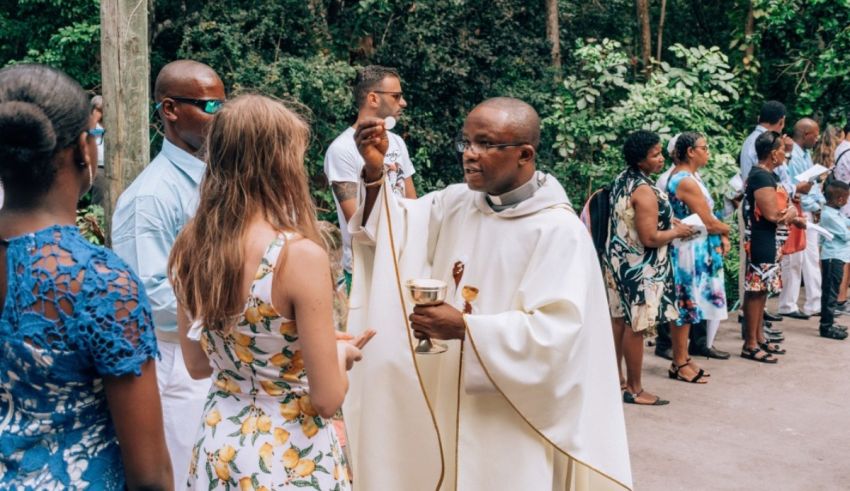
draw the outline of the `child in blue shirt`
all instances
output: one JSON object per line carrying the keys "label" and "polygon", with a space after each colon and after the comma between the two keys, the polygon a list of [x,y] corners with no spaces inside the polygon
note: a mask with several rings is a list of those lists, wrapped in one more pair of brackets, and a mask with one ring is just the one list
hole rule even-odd
{"label": "child in blue shirt", "polygon": [[830,239],[821,236],[821,251],[820,255],[822,275],[821,315],[819,328],[820,336],[831,339],[842,340],[848,337],[847,328],[835,324],[835,312],[837,305],[837,296],[843,273],[845,263],[850,262],[850,220],[839,212],[840,208],[846,204],[850,195],[850,186],[842,181],[832,180],[827,186],[825,191],[827,203],[821,214],[820,225],[834,236]]}

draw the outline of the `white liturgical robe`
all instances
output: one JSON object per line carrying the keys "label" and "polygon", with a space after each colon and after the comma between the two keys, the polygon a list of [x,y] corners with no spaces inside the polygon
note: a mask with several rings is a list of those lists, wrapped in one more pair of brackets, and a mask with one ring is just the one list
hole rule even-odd
{"label": "white liturgical robe", "polygon": [[[537,172],[542,187],[514,207],[497,212],[490,207],[484,193],[471,191],[463,183],[411,201],[380,192],[368,222],[361,227],[364,190],[361,186],[361,205],[348,226],[354,237],[354,275],[348,327],[355,334],[367,328],[377,329],[377,335],[364,350],[364,358],[350,373],[350,388],[343,408],[352,456],[354,488],[359,491],[405,490],[522,491],[631,489],[632,481],[611,328],[601,272],[589,234],[572,211],[566,193],[554,177]],[[407,279],[436,278],[449,284],[447,301],[465,313],[466,339],[449,341],[447,353],[415,356],[415,343],[406,318],[413,306],[402,289]]]}

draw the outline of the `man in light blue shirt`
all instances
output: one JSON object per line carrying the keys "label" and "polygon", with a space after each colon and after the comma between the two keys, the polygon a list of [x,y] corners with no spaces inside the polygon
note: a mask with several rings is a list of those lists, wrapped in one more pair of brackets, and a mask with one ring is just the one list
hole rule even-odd
{"label": "man in light blue shirt", "polygon": [[112,247],[141,277],[151,303],[161,357],[157,362],[157,373],[168,447],[171,458],[176,488],[185,486],[194,439],[210,384],[209,379],[193,381],[184,366],[177,330],[177,304],[167,273],[168,257],[177,235],[194,213],[197,205],[199,185],[207,166],[199,157],[204,149],[206,128],[225,99],[224,85],[217,74],[206,65],[186,59],[167,64],[157,76],[154,93],[156,107],[163,124],[165,136],[161,152],[139,175],[118,199],[112,221]]}
{"label": "man in light blue shirt", "polygon": [[[796,253],[784,255],[780,261],[783,287],[779,299],[779,313],[784,316],[806,319],[810,316],[820,311],[821,287],[821,274],[818,247],[818,234],[814,230],[806,229],[806,249]],[[792,179],[814,166],[810,152],[819,139],[819,124],[810,118],[803,118],[794,125],[791,157],[787,166],[789,175]],[[807,222],[815,224],[826,201],[820,187],[820,183],[814,182],[807,193],[798,195],[803,212]],[[801,312],[797,304],[802,279],[806,290],[806,300]]]}

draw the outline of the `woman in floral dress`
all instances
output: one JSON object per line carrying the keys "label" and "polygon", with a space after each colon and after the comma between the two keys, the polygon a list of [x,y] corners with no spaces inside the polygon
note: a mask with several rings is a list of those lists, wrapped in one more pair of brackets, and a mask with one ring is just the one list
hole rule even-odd
{"label": "woman in floral dress", "polygon": [[707,234],[684,241],[674,242],[671,253],[679,313],[679,317],[671,327],[673,350],[673,363],[669,371],[671,378],[694,383],[707,383],[706,372],[695,365],[688,357],[688,338],[691,325],[705,320],[718,323],[728,317],[726,306],[723,255],[729,251],[729,227],[713,215],[713,200],[697,172],[708,163],[710,155],[706,139],[700,133],[686,132],[678,136],[675,148],[678,164],[672,172],[666,188],[675,217],[681,220],[692,214],[697,214],[706,227]]}
{"label": "woman in floral dress", "polygon": [[656,188],[648,176],[661,170],[664,163],[659,137],[656,133],[640,130],[628,136],[624,146],[624,156],[628,167],[613,182],[611,190],[611,219],[605,269],[610,307],[619,369],[621,357],[626,359],[626,375],[623,398],[624,402],[651,405],[661,405],[669,403],[644,391],[641,382],[641,374],[644,336],[652,334],[659,323],[674,321],[679,316],[675,304],[673,282],[667,246],[674,239],[689,236],[692,232],[691,228],[672,221],[672,211],[665,194]]}
{"label": "woman in floral dress", "polygon": [[216,115],[210,127],[207,171],[202,184],[197,214],[177,238],[170,260],[170,272],[178,301],[182,351],[192,377],[211,376],[212,383],[190,464],[188,486],[193,489],[292,489],[343,490],[351,487],[331,418],[340,407],[347,388],[346,370],[360,357],[360,349],[372,334],[351,342],[335,340],[332,315],[333,285],[327,253],[322,247],[302,160],[310,136],[306,122],[283,104],[261,96],[248,95],[227,102]]}

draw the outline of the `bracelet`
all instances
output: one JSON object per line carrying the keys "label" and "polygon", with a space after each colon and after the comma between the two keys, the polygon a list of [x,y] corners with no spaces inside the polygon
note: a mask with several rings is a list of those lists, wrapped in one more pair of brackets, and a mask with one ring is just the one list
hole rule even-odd
{"label": "bracelet", "polygon": [[365,173],[365,167],[362,174],[365,187],[368,188],[380,186],[384,182],[385,176],[385,170],[382,170],[381,174],[378,178],[373,181],[367,181]]}

